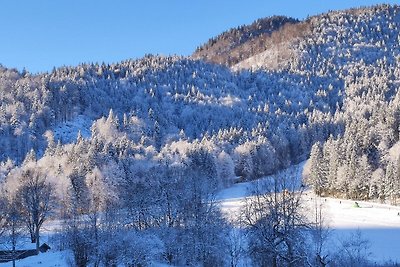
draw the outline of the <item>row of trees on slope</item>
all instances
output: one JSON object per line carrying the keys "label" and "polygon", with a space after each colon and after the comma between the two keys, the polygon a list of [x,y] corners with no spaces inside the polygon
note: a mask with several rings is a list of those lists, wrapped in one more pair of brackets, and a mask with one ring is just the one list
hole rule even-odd
{"label": "row of trees on slope", "polygon": [[334,12],[310,19],[314,22],[313,33],[314,38],[302,41],[300,45],[303,49],[303,58],[309,64],[299,64],[302,70],[310,75],[318,75],[338,77],[344,81],[344,92],[345,96],[342,108],[335,113],[334,117],[341,119],[343,129],[342,133],[323,142],[315,143],[311,151],[308,180],[318,194],[329,195],[358,199],[379,199],[395,204],[399,197],[399,185],[398,164],[399,152],[398,148],[400,116],[398,77],[399,71],[398,29],[399,15],[399,7],[383,5],[372,8],[357,9],[347,12]]}

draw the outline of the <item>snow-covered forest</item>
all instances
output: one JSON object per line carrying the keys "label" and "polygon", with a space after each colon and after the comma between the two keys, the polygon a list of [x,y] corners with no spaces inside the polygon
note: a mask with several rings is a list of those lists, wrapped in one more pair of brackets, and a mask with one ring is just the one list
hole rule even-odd
{"label": "snow-covered forest", "polygon": [[[49,73],[34,74],[0,67],[0,237],[3,243],[17,243],[21,231],[27,224],[32,242],[39,244],[40,229],[47,220],[59,220],[62,226],[59,234],[60,248],[72,251],[72,262],[77,266],[145,266],[156,262],[179,266],[234,266],[236,236],[231,235],[235,226],[223,216],[215,198],[218,191],[235,183],[253,180],[270,175],[308,159],[303,183],[312,187],[317,195],[364,200],[377,200],[396,205],[400,198],[400,6],[381,5],[374,7],[331,12],[299,21],[289,18],[275,17],[255,22],[252,27],[240,27],[211,40],[192,57],[149,55],[139,60],[129,60],[115,64],[84,64],[74,67],[58,68]],[[276,181],[273,193],[280,197],[246,205],[249,225],[262,231],[249,233],[249,247],[255,249],[250,255],[255,266],[263,266],[267,262],[278,266],[325,266],[323,255],[304,250],[308,241],[300,226],[308,225],[318,230],[317,224],[304,222],[303,218],[287,216],[290,226],[282,240],[287,246],[263,247],[259,237],[269,229],[258,229],[259,224],[267,222],[271,227],[277,221],[264,219],[271,213],[252,215],[252,208],[285,213],[275,207],[291,207],[297,212],[299,187]],[[211,54],[227,65],[212,63],[206,52],[215,47]],[[260,248],[274,253],[260,253]],[[238,59],[238,43],[242,57]],[[333,266],[340,266],[340,262],[331,262]]]}

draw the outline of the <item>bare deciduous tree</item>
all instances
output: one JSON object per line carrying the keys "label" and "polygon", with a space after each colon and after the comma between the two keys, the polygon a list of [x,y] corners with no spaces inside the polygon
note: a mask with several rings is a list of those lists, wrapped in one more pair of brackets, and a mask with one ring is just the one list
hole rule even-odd
{"label": "bare deciduous tree", "polygon": [[4,193],[0,198],[0,239],[1,237],[0,243],[5,250],[5,253],[2,254],[2,258],[0,260],[4,259],[12,261],[12,266],[16,267],[15,266],[15,262],[19,257],[21,252],[17,250],[17,245],[20,243],[24,230],[23,224],[21,218],[21,213],[19,208],[14,198],[7,198]]}
{"label": "bare deciduous tree", "polygon": [[325,219],[324,212],[324,206],[321,201],[321,197],[314,197],[314,205],[313,210],[314,216],[314,220],[312,224],[311,231],[312,244],[314,248],[313,254],[315,266],[321,267],[325,267],[330,263],[329,254],[326,250],[326,246],[328,241],[332,230],[329,227]]}
{"label": "bare deciduous tree", "polygon": [[2,236],[5,231],[7,223],[6,214],[6,209],[7,205],[6,198],[2,196],[0,196],[0,237],[2,237]]}
{"label": "bare deciduous tree", "polygon": [[36,243],[36,248],[39,252],[40,240],[39,242],[40,233],[40,229],[45,221],[46,221],[53,212],[56,204],[56,200],[53,187],[47,180],[47,176],[38,170],[33,170],[29,169],[22,172],[21,179],[21,184],[16,193],[16,200],[20,208],[23,222],[25,223],[29,231],[32,243]]}
{"label": "bare deciduous tree", "polygon": [[243,223],[247,227],[249,238],[249,253],[255,265],[262,266],[304,266],[308,262],[306,247],[306,233],[311,225],[306,219],[302,207],[302,203],[301,199],[303,191],[298,181],[296,181],[289,175],[277,175],[277,176],[265,181],[258,183],[255,189],[255,195],[246,199],[242,214]]}

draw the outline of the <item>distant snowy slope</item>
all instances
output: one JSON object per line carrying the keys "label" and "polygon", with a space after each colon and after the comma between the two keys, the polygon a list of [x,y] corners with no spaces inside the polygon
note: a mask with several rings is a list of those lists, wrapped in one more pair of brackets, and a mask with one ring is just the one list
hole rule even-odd
{"label": "distant snowy slope", "polygon": [[232,69],[238,71],[244,69],[252,69],[256,70],[258,69],[265,68],[274,70],[275,69],[279,69],[285,66],[290,58],[296,56],[296,52],[289,42],[283,42],[278,45],[272,47],[260,53],[254,55],[232,66]]}
{"label": "distant snowy slope", "polygon": [[90,129],[90,128],[92,124],[92,120],[89,118],[82,115],[80,115],[70,120],[72,121],[66,121],[68,122],[58,124],[54,129],[54,137],[55,141],[61,141],[61,143],[68,143],[75,142],[78,134],[80,132],[83,138],[89,138],[91,134]]}

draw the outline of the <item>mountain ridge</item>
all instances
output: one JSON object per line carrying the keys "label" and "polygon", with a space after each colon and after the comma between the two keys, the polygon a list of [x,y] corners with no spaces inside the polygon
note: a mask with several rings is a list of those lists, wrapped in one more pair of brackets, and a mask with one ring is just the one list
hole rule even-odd
{"label": "mountain ridge", "polygon": [[[195,59],[204,59],[218,64],[222,64],[230,66],[237,63],[249,54],[251,54],[255,51],[259,51],[264,40],[267,39],[275,32],[289,24],[296,24],[300,22],[296,19],[283,16],[274,16],[266,18],[259,19],[249,25],[244,25],[227,31],[217,36],[212,38],[205,44],[197,48],[192,57]],[[244,45],[249,42],[251,42],[250,47]]]}
{"label": "mountain ridge", "polygon": [[[262,54],[269,54],[264,56],[264,67],[272,70],[286,68],[288,63],[296,58],[298,51],[295,51],[300,41],[305,38],[312,38],[312,28],[316,26],[319,20],[336,16],[370,15],[382,9],[386,9],[390,8],[397,9],[398,5],[381,4],[381,5],[357,7],[344,10],[331,11],[324,13],[308,17],[303,20],[281,16],[275,16],[259,19],[248,25],[230,29],[217,36],[212,38],[203,45],[198,47],[191,57],[195,59],[201,59],[219,64],[223,64],[237,70],[243,68],[248,69],[254,67],[251,63],[245,63],[258,56],[262,58]],[[254,34],[254,38],[249,38],[241,42],[241,35],[246,34],[252,36],[252,30],[257,30],[264,34]],[[268,23],[273,24],[278,19],[277,26],[270,28]],[[225,46],[225,51],[220,48]]]}

